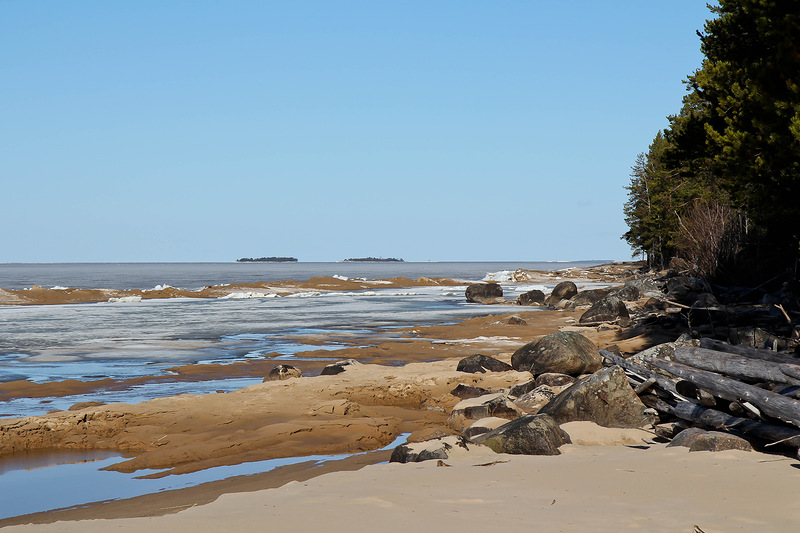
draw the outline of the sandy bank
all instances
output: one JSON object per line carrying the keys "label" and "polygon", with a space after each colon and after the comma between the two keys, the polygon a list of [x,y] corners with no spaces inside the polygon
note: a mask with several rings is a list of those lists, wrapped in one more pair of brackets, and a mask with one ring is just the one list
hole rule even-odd
{"label": "sandy bank", "polygon": [[565,445],[560,456],[521,456],[495,455],[484,450],[453,457],[440,468],[435,460],[422,463],[373,465],[356,472],[337,472],[276,488],[249,493],[223,495],[215,502],[161,517],[63,522],[46,525],[8,527],[7,532],[88,532],[99,531],[140,532],[305,531],[348,532],[362,530],[367,523],[389,532],[426,531],[495,531],[500,529],[583,532],[645,531],[666,533],[702,531],[706,533],[794,531],[800,518],[800,506],[793,491],[800,480],[800,464],[795,460],[742,452],[689,452],[684,448]]}

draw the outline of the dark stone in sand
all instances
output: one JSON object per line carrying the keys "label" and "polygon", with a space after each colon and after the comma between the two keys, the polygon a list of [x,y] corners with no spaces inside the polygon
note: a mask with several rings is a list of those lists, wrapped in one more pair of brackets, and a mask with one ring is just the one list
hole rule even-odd
{"label": "dark stone in sand", "polygon": [[561,445],[571,443],[569,435],[558,426],[554,419],[547,415],[525,415],[498,428],[473,438],[473,443],[486,445],[497,453],[503,453],[533,455],[557,455],[561,453],[558,449]]}
{"label": "dark stone in sand", "polygon": [[688,428],[677,434],[667,447],[681,446],[689,448],[689,451],[721,451],[730,450],[753,451],[752,445],[746,440],[742,438],[728,433],[716,431],[707,431],[697,428]]}
{"label": "dark stone in sand", "polygon": [[278,380],[283,380],[302,377],[302,372],[298,369],[290,365],[285,365],[281,364],[272,369],[268,375],[264,378],[263,382]]}
{"label": "dark stone in sand", "polygon": [[486,371],[495,372],[500,372],[512,370],[512,367],[508,364],[491,357],[480,354],[475,354],[462,359],[457,366],[457,371],[471,373],[485,373]]}
{"label": "dark stone in sand", "polygon": [[464,399],[473,398],[489,394],[492,392],[487,389],[480,387],[471,386],[463,384],[460,384],[450,392],[450,394],[459,398]]}
{"label": "dark stone in sand", "polygon": [[512,325],[527,325],[527,321],[518,316],[514,315],[515,316],[512,316],[508,319],[507,324]]}
{"label": "dark stone in sand", "polygon": [[603,360],[595,344],[585,337],[577,333],[568,331],[560,331],[548,335],[536,341],[527,344],[517,350],[512,356],[511,363],[514,369],[520,371],[529,371],[536,376],[545,373],[552,372],[573,375],[577,375],[593,372],[601,367]]}
{"label": "dark stone in sand", "polygon": [[349,359],[345,360],[339,361],[330,364],[323,368],[320,375],[336,375],[345,371],[347,366],[356,365],[360,364],[359,362],[353,359]]}
{"label": "dark stone in sand", "polygon": [[481,283],[477,284],[473,284],[468,286],[465,292],[465,295],[467,302],[478,303],[495,303],[502,301],[503,293],[502,287],[496,283]]}
{"label": "dark stone in sand", "polygon": [[518,296],[516,300],[517,304],[525,306],[538,305],[544,305],[545,299],[545,294],[540,290],[534,289]]}

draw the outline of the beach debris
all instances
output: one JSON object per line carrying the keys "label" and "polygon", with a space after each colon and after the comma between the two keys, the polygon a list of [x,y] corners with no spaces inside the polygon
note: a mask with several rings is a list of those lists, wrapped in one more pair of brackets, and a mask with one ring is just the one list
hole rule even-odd
{"label": "beach debris", "polygon": [[481,354],[474,354],[460,360],[457,366],[457,371],[469,373],[502,372],[512,370],[511,365],[492,357]]}
{"label": "beach debris", "polygon": [[529,371],[536,376],[544,373],[553,372],[577,376],[581,374],[594,372],[602,366],[602,358],[599,354],[597,346],[590,340],[576,332],[562,330],[527,344],[515,351],[511,359],[512,368],[519,371]]}
{"label": "beach debris", "polygon": [[653,420],[645,411],[647,407],[634,392],[623,369],[618,366],[612,366],[598,371],[586,378],[579,380],[538,410],[540,414],[549,414],[559,423],[574,421],[590,421],[604,427],[642,427],[651,424]]}
{"label": "beach debris", "polygon": [[465,291],[465,295],[467,302],[475,303],[488,304],[500,303],[505,301],[503,297],[503,290],[499,283],[476,283],[468,286]]}
{"label": "beach debris", "polygon": [[279,380],[284,380],[292,378],[298,378],[302,377],[302,370],[290,365],[280,364],[271,370],[268,375],[264,378],[263,382]]}
{"label": "beach debris", "polygon": [[552,417],[544,414],[537,414],[520,417],[497,428],[474,438],[471,442],[484,445],[488,447],[497,453],[503,453],[533,455],[558,455],[560,446],[571,443],[569,435],[563,431]]}

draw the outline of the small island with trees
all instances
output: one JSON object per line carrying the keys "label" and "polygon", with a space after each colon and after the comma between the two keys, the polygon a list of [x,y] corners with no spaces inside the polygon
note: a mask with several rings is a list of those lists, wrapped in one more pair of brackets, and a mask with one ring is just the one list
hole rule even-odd
{"label": "small island with trees", "polygon": [[241,263],[252,262],[280,262],[284,263],[289,262],[298,262],[298,259],[294,257],[277,257],[273,256],[271,257],[265,257],[253,258],[247,257],[238,259],[235,261]]}
{"label": "small island with trees", "polygon": [[366,257],[361,258],[352,258],[344,259],[343,262],[404,262],[404,260],[400,258],[386,258]]}

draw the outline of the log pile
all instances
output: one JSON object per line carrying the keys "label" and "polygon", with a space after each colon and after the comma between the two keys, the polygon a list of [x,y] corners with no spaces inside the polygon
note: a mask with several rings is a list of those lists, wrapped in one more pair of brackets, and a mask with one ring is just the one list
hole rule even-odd
{"label": "log pile", "polygon": [[692,426],[711,428],[742,436],[758,446],[781,448],[790,447],[800,458],[800,359],[771,350],[731,345],[719,340],[704,338],[699,340],[673,343],[664,350],[651,350],[626,358],[606,350],[599,350],[608,365],[618,365],[624,369],[633,388],[646,405],[658,412],[659,423],[656,427],[656,434],[669,439],[679,430]]}

